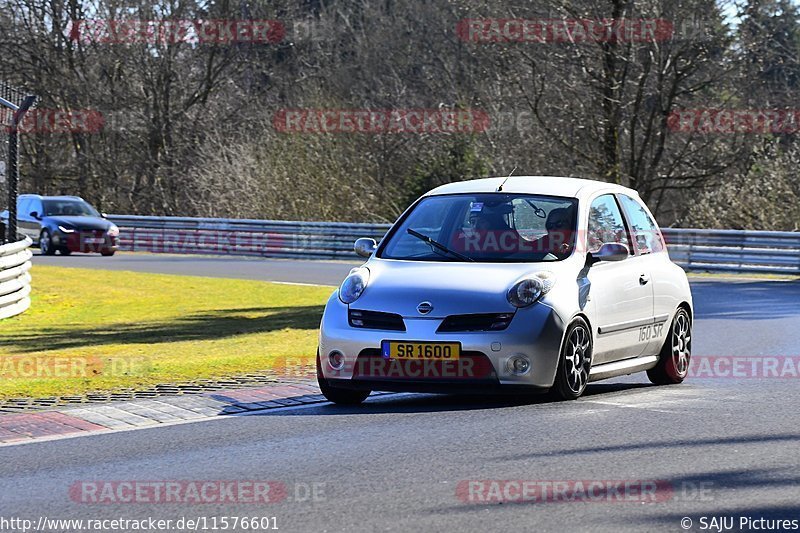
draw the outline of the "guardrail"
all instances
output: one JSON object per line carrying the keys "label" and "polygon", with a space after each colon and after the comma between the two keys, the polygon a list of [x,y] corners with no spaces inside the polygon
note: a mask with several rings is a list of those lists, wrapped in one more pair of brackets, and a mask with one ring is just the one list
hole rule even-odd
{"label": "guardrail", "polygon": [[[355,259],[352,242],[359,237],[372,237],[379,241],[391,225],[385,224],[276,221],[266,220],[160,217],[113,215],[108,218],[121,228],[120,249],[128,251],[141,251],[161,253],[232,255],[319,259]],[[672,260],[688,270],[708,270],[800,274],[800,232],[782,232],[664,228],[663,231]]]}
{"label": "guardrail", "polygon": [[800,274],[800,232],[784,232],[737,230],[716,230],[667,228],[662,230],[668,245],[670,257],[687,270],[717,270],[732,271]]}
{"label": "guardrail", "polygon": [[360,237],[370,237],[380,240],[390,226],[386,224],[275,221],[267,220],[164,217],[109,215],[108,219],[116,224],[121,230],[119,244],[121,250],[187,254],[211,254],[318,259],[354,259],[353,242]]}
{"label": "guardrail", "polygon": [[17,315],[25,311],[30,307],[31,277],[28,271],[30,271],[32,254],[29,248],[33,242],[27,238],[22,241],[0,246],[0,319],[6,318]]}

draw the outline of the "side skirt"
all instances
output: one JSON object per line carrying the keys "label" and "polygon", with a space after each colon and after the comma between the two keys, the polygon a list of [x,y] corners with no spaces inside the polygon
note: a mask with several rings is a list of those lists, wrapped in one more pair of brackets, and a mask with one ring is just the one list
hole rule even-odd
{"label": "side skirt", "polygon": [[658,363],[659,356],[650,356],[640,357],[598,365],[591,368],[589,378],[589,382],[630,374],[647,370],[654,367]]}

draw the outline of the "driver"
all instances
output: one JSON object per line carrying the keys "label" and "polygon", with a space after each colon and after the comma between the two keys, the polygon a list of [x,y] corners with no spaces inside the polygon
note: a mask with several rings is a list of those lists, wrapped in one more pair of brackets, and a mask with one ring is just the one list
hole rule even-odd
{"label": "driver", "polygon": [[547,232],[539,241],[539,246],[541,250],[549,252],[561,257],[569,255],[572,246],[573,234],[572,227],[574,219],[574,209],[571,207],[553,209],[548,215],[545,223],[545,227]]}

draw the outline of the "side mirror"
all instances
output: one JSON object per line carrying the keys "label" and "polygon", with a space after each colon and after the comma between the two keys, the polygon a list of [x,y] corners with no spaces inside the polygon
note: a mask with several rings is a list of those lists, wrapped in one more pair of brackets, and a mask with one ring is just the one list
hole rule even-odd
{"label": "side mirror", "polygon": [[375,240],[371,238],[360,238],[355,241],[354,246],[354,250],[357,255],[364,257],[370,257],[376,248],[377,244]]}
{"label": "side mirror", "polygon": [[629,249],[625,244],[617,243],[604,243],[597,252],[591,253],[592,262],[607,261],[621,261],[625,259],[629,256]]}
{"label": "side mirror", "polygon": [[38,212],[34,211],[30,213],[30,216],[35,219],[40,220],[41,218]]}

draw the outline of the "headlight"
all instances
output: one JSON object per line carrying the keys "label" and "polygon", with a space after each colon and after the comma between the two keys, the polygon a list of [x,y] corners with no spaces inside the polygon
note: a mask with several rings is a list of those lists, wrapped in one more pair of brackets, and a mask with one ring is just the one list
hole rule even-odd
{"label": "headlight", "polygon": [[360,297],[367,285],[370,274],[369,270],[365,267],[353,268],[348,276],[343,282],[339,291],[339,297],[342,302],[349,305]]}
{"label": "headlight", "polygon": [[58,229],[64,233],[72,233],[76,230],[75,229],[66,227],[59,224]]}
{"label": "headlight", "polygon": [[109,228],[108,232],[108,236],[115,237],[119,236],[120,231],[118,227],[114,225],[113,225]]}
{"label": "headlight", "polygon": [[536,302],[550,290],[555,282],[555,278],[551,272],[543,271],[535,274],[531,277],[523,279],[514,284],[509,290],[507,294],[508,301],[514,306],[519,308],[529,306]]}

